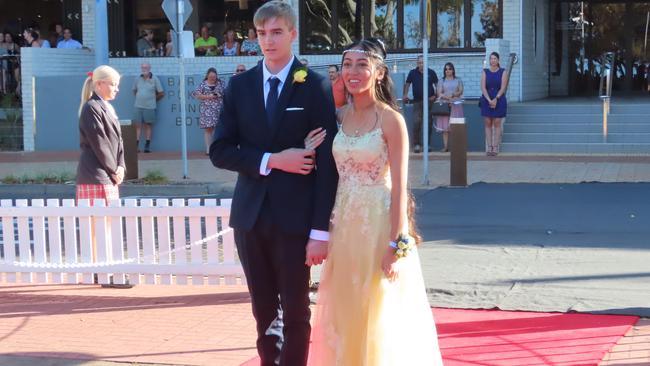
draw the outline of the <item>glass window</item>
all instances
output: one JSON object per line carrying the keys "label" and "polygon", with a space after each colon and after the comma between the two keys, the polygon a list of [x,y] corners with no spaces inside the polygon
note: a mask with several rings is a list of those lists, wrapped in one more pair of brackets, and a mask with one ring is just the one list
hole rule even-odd
{"label": "glass window", "polygon": [[338,33],[337,48],[340,49],[345,47],[356,40],[363,38],[363,11],[362,7],[363,1],[346,0],[348,1],[336,1],[338,21]]}
{"label": "glass window", "polygon": [[446,1],[438,1],[437,10],[437,48],[459,48],[463,47],[465,38],[464,29],[464,0],[448,0]]}
{"label": "glass window", "polygon": [[371,34],[375,37],[382,39],[390,50],[398,47],[397,38],[397,25],[398,21],[397,12],[397,0],[376,0],[374,7],[371,8]]}
{"label": "glass window", "polygon": [[[301,42],[301,53],[336,53],[355,40],[370,36],[378,37],[384,40],[390,52],[398,51],[413,52],[422,48],[421,10],[424,0],[305,0],[300,2]],[[428,36],[432,50],[444,52],[451,50],[483,51],[486,38],[499,38],[502,34],[502,0],[431,0],[430,34]]]}
{"label": "glass window", "polygon": [[421,5],[420,0],[413,0],[404,5],[404,17],[403,15],[404,23],[404,48],[407,49],[421,48],[422,44],[421,42],[422,38],[420,18]]}
{"label": "glass window", "polygon": [[498,0],[472,0],[471,9],[472,47],[477,48],[485,47],[485,40],[488,38],[498,38],[501,34],[501,24],[499,4]]}
{"label": "glass window", "polygon": [[304,24],[307,30],[304,34],[304,49],[309,52],[310,51],[320,52],[333,50],[332,31],[332,16],[331,5],[321,0],[306,0],[304,7]]}

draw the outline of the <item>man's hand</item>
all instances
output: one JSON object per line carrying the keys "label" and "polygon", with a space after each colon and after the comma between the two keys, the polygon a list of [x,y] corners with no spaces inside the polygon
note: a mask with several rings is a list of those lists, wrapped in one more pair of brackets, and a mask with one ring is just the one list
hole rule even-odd
{"label": "man's hand", "polygon": [[327,258],[328,250],[328,242],[314,239],[309,239],[306,249],[306,259],[305,264],[308,266],[316,265],[320,265]]}
{"label": "man's hand", "polygon": [[402,100],[404,104],[408,104],[410,99],[409,97],[405,95],[406,96],[403,96]]}
{"label": "man's hand", "polygon": [[307,149],[289,148],[279,153],[275,153],[270,156],[267,166],[270,169],[278,169],[290,173],[306,175],[310,173],[314,167],[315,150]]}

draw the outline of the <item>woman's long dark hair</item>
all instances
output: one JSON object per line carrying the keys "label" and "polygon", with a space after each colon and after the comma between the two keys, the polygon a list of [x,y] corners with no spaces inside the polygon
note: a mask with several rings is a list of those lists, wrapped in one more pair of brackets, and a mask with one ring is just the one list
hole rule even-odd
{"label": "woman's long dark hair", "polygon": [[454,79],[456,79],[455,70],[453,63],[449,62],[448,62],[444,65],[443,70],[443,79],[447,78],[446,77],[446,69],[449,68],[452,70],[452,75]]}
{"label": "woman's long dark hair", "polygon": [[[346,50],[357,49],[365,51],[370,55],[369,59],[376,65],[376,70],[384,70],[384,78],[376,83],[374,92],[377,99],[378,100],[388,105],[392,108],[397,111],[399,110],[393,91],[393,82],[388,67],[384,61],[387,55],[385,47],[383,42],[376,38],[368,38],[353,43],[346,48]],[[371,56],[376,55],[381,56],[381,58]],[[343,59],[346,52],[344,50]]]}

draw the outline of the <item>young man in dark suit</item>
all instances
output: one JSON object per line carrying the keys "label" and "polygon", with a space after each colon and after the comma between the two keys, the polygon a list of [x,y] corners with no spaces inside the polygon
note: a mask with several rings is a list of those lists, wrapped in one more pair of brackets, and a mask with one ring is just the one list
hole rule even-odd
{"label": "young man in dark suit", "polygon": [[[310,332],[309,287],[309,266],[322,263],[327,255],[329,221],[335,197],[338,177],[331,149],[336,129],[335,109],[329,80],[306,69],[291,52],[291,45],[297,36],[295,12],[284,1],[270,1],[257,10],[254,21],[264,58],[257,66],[232,78],[224,96],[224,107],[210,150],[210,159],[216,167],[239,172],[232,205],[230,223],[234,229],[237,248],[246,276],[258,331],[257,348],[263,365],[301,366],[307,363]],[[327,130],[325,140],[315,151],[304,148],[304,140],[308,133],[318,127]]]}

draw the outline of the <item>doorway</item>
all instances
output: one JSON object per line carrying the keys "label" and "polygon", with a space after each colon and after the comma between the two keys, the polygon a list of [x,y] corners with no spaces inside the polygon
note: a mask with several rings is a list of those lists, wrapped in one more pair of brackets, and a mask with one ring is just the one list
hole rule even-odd
{"label": "doorway", "polygon": [[551,37],[551,58],[550,62],[551,72],[551,90],[559,91],[559,94],[581,96],[597,95],[601,73],[604,67],[603,56],[606,52],[614,52],[613,95],[640,95],[649,91],[648,86],[650,59],[650,1],[566,1],[558,0],[551,4],[551,21],[555,29]]}

